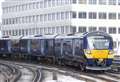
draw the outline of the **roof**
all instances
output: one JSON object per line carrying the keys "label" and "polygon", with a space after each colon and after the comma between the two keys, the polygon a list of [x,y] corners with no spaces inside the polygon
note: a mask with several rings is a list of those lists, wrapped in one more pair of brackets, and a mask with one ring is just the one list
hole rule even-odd
{"label": "roof", "polygon": [[22,38],[24,36],[2,36],[4,37],[0,38],[0,40],[9,40],[14,39],[18,40]]}
{"label": "roof", "polygon": [[69,38],[83,38],[83,33],[79,33],[75,34],[65,34],[57,36],[56,39],[60,39]]}
{"label": "roof", "polygon": [[30,35],[32,36],[27,36],[21,38],[23,39],[53,39],[58,35]]}

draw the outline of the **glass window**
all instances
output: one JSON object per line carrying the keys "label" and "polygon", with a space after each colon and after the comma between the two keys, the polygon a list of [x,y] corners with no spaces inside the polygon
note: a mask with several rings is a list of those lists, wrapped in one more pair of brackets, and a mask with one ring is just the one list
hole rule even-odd
{"label": "glass window", "polygon": [[89,4],[97,4],[97,0],[89,0]]}
{"label": "glass window", "polygon": [[71,33],[75,33],[76,31],[76,26],[70,26],[70,31]]}
{"label": "glass window", "polygon": [[84,26],[80,27],[82,26],[79,27],[79,32],[82,33],[86,32],[86,27],[82,27]]}
{"label": "glass window", "polygon": [[106,32],[106,27],[99,27],[99,31]]}
{"label": "glass window", "polygon": [[116,19],[116,13],[109,13],[109,19]]}
{"label": "glass window", "polygon": [[120,0],[118,0],[118,5],[120,5]]}
{"label": "glass window", "polygon": [[61,20],[65,18],[65,13],[63,12],[61,12]]}
{"label": "glass window", "polygon": [[87,38],[88,42],[88,48],[91,49],[97,49],[95,50],[102,49],[100,50],[104,49],[108,49],[109,47],[110,42],[110,38],[104,36],[98,35],[94,35],[96,36],[90,36]]}
{"label": "glass window", "polygon": [[109,33],[112,34],[116,34],[116,28],[114,27],[110,27],[109,29]]}
{"label": "glass window", "polygon": [[118,28],[118,32],[120,35],[120,28]]}
{"label": "glass window", "polygon": [[76,18],[77,16],[76,17],[76,12],[72,12],[72,18]]}
{"label": "glass window", "polygon": [[99,0],[99,4],[104,5],[106,5],[106,0]]}
{"label": "glass window", "polygon": [[118,47],[117,46],[117,42],[114,41],[113,44],[114,48]]}
{"label": "glass window", "polygon": [[32,51],[36,51],[40,49],[40,40],[31,40],[31,47]]}
{"label": "glass window", "polygon": [[118,13],[118,19],[120,19],[120,13]]}
{"label": "glass window", "polygon": [[93,32],[97,30],[97,28],[95,27],[89,27],[89,32]]}
{"label": "glass window", "polygon": [[73,5],[74,4],[77,3],[77,0],[72,0]]}
{"label": "glass window", "polygon": [[107,0],[109,1],[109,5],[116,5],[116,0]]}
{"label": "glass window", "polygon": [[79,0],[79,3],[82,4],[86,4],[87,2],[87,0]]}
{"label": "glass window", "polygon": [[89,19],[96,19],[97,18],[97,14],[94,12],[89,12]]}
{"label": "glass window", "polygon": [[70,12],[68,11],[66,12],[65,13],[65,19],[69,19],[70,17]]}
{"label": "glass window", "polygon": [[99,19],[106,19],[107,18],[106,13],[102,12],[100,13],[99,14]]}
{"label": "glass window", "polygon": [[86,18],[86,12],[79,12],[79,18]]}
{"label": "glass window", "polygon": [[17,48],[19,48],[19,40],[12,40],[11,43],[12,49]]}
{"label": "glass window", "polygon": [[56,15],[56,19],[59,20],[60,20],[60,15],[59,11]]}

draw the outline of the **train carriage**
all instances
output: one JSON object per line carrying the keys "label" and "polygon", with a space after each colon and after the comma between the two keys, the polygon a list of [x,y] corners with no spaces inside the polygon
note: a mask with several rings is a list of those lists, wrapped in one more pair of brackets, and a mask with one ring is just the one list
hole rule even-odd
{"label": "train carriage", "polygon": [[76,36],[78,35],[59,35],[61,36],[57,36],[55,39],[55,54],[57,61],[57,62],[62,63],[68,64],[71,65],[83,65],[85,61],[83,49],[83,39],[82,35]]}

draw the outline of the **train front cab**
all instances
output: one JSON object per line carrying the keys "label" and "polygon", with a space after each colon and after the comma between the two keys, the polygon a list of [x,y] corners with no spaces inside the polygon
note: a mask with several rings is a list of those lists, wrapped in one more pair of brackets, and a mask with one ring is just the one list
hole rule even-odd
{"label": "train front cab", "polygon": [[110,70],[111,68],[113,57],[113,53],[114,55],[113,50],[113,41],[111,37],[105,33],[101,32],[95,32],[88,34],[84,39],[84,44],[85,48],[84,52],[85,50],[85,55],[87,59],[86,65],[86,69],[93,70]]}

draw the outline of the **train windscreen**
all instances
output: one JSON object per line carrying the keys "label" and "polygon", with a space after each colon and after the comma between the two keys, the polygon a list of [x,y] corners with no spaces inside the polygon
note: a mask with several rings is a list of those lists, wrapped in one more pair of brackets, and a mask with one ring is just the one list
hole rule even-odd
{"label": "train windscreen", "polygon": [[91,36],[89,37],[88,38],[88,48],[91,49],[108,49],[109,48],[110,40],[109,38],[102,36]]}

